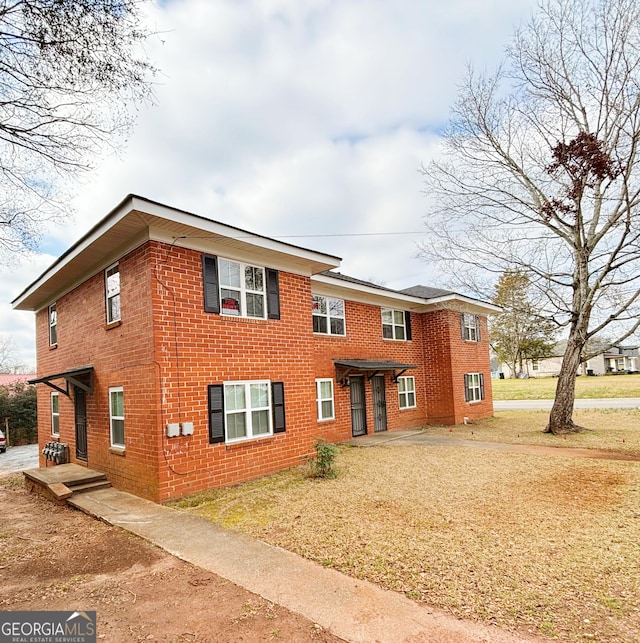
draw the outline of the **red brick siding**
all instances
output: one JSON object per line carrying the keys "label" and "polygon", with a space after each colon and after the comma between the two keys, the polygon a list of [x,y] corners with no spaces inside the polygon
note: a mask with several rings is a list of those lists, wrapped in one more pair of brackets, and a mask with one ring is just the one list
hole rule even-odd
{"label": "red brick siding", "polygon": [[[412,341],[383,340],[380,307],[346,301],[346,338],[313,334],[311,312],[311,279],[285,272],[279,272],[281,319],[260,320],[237,318],[204,312],[201,252],[151,241],[120,260],[122,323],[109,329],[105,324],[104,277],[102,272],[57,300],[59,348],[49,350],[47,309],[37,314],[38,372],[41,376],[93,363],[95,370],[94,392],[87,396],[89,466],[105,472],[114,486],[160,502],[200,490],[242,482],[300,463],[311,453],[317,437],[337,442],[351,438],[350,390],[335,383],[334,358],[383,359],[418,365],[404,374],[415,376],[417,408],[400,411],[397,384],[385,373],[387,420],[389,430],[418,426],[428,422],[455,422],[491,414],[489,361],[484,320],[482,343],[462,342],[458,314],[448,311],[412,315]],[[207,385],[241,380],[266,380],[284,382],[286,433],[235,444],[208,444]],[[126,450],[122,456],[110,448],[108,388],[121,385],[124,389]],[[315,400],[315,378],[334,379],[335,420],[318,422]],[[477,405],[464,404],[463,373],[484,371],[487,400]],[[73,401],[60,394],[60,440],[70,444],[73,461],[75,452]],[[38,386],[40,445],[50,439],[50,388]],[[166,437],[167,423],[194,422],[193,436]],[[365,377],[368,429],[374,430],[371,384]]]}

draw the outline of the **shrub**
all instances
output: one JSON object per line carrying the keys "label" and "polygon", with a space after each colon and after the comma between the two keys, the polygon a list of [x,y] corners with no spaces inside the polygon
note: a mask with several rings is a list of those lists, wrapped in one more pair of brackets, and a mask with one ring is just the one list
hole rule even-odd
{"label": "shrub", "polygon": [[320,478],[334,478],[338,475],[335,466],[335,460],[339,452],[338,446],[330,444],[319,438],[315,444],[316,456],[311,461],[311,469],[313,477]]}

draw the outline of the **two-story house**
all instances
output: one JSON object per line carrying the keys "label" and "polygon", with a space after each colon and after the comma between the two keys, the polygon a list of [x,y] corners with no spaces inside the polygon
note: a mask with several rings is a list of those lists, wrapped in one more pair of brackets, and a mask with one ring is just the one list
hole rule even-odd
{"label": "two-story house", "polygon": [[493,305],[442,290],[418,286],[399,292],[339,274],[339,258],[274,240],[135,196],[128,196],[13,301],[14,308],[36,312],[39,447],[52,439],[70,445],[70,461],[104,472],[114,486],[159,502],[203,489],[240,482],[295,465],[311,454],[317,438],[338,442],[371,432],[422,426],[428,423],[452,424],[493,414],[486,316],[497,310]]}

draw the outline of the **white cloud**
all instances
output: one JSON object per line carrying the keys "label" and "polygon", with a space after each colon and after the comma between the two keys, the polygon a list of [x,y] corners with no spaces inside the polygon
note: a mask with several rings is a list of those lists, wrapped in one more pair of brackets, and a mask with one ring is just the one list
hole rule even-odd
{"label": "white cloud", "polygon": [[[308,235],[419,231],[425,206],[419,167],[438,152],[437,133],[445,121],[466,63],[491,67],[499,61],[515,24],[526,18],[535,0],[450,0],[446,2],[411,0],[306,0],[181,0],[148,6],[150,22],[160,34],[148,44],[148,51],[162,71],[157,90],[158,105],[141,109],[135,132],[121,156],[105,159],[97,173],[78,186],[76,222],[50,231],[46,247],[63,251],[130,192],[267,235]],[[420,282],[439,285],[415,257],[415,238],[411,235],[385,236],[288,237],[290,242],[344,257],[342,272],[401,288]],[[33,265],[1,274],[0,331],[16,336],[25,362],[33,362],[33,320],[30,313],[10,312],[9,302],[54,258],[41,255]]]}

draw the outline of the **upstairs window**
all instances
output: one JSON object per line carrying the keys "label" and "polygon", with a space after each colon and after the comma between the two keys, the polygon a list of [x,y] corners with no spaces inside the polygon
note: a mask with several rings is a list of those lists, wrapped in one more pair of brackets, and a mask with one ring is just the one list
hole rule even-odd
{"label": "upstairs window", "polygon": [[57,345],[57,317],[56,302],[55,304],[50,305],[48,309],[49,336],[49,343],[51,347]]}
{"label": "upstairs window", "polygon": [[461,316],[461,320],[462,338],[466,341],[471,341],[476,342],[480,341],[480,325],[478,316],[472,314],[464,313]]}
{"label": "upstairs window", "polygon": [[387,339],[402,340],[411,340],[410,312],[383,308],[382,311],[382,322],[383,338]]}
{"label": "upstairs window", "polygon": [[203,295],[205,312],[239,317],[280,319],[279,272],[274,269],[258,267],[209,255],[202,255],[203,273]]}
{"label": "upstairs window", "polygon": [[120,298],[120,281],[119,264],[115,264],[105,270],[106,313],[107,324],[117,322],[121,320]]}
{"label": "upstairs window", "polygon": [[314,295],[312,299],[313,332],[334,335],[345,335],[345,305],[343,300]]}

